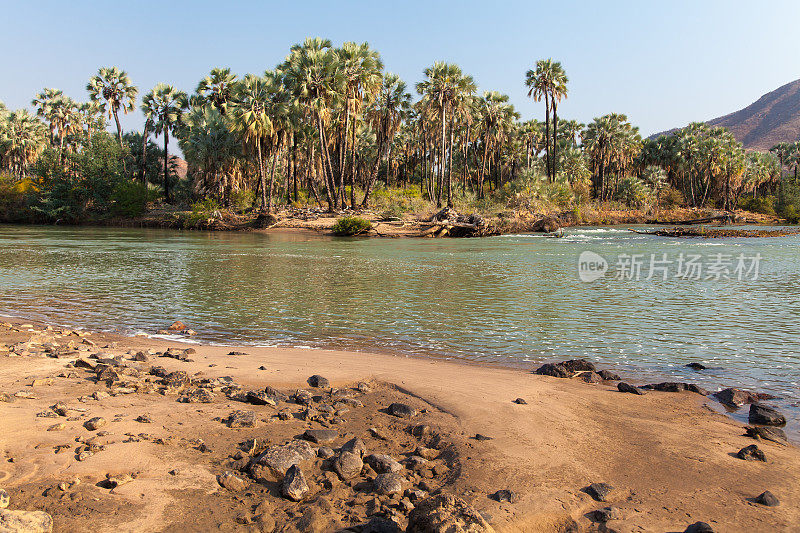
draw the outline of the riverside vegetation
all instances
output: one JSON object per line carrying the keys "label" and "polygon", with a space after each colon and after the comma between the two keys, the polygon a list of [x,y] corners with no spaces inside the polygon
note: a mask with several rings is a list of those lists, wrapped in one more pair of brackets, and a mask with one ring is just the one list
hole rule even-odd
{"label": "riverside vegetation", "polygon": [[[545,102],[545,121],[523,120],[505,94],[491,90],[478,94],[476,81],[454,64],[436,61],[413,90],[395,74],[385,71],[379,53],[366,43],[347,42],[336,48],[328,39],[311,38],[291,48],[284,62],[260,75],[239,76],[225,68],[215,68],[199,82],[193,95],[161,82],[138,101],[139,91],[126,72],[116,67],[102,68],[87,83],[88,102],[77,102],[58,89],[44,88],[31,102],[36,111],[0,109],[0,220],[8,222],[93,223],[151,215],[177,217],[182,227],[200,227],[210,219],[247,214],[252,219],[283,208],[325,210],[336,213],[371,209],[380,218],[397,219],[409,214],[429,213],[445,205],[460,211],[504,218],[533,213],[573,212],[575,222],[606,222],[602,213],[622,210],[647,212],[649,220],[668,219],[671,208],[750,210],[796,222],[800,216],[800,189],[797,178],[800,143],[778,145],[769,152],[747,152],[727,130],[697,123],[657,139],[643,139],[624,114],[611,113],[584,124],[558,117],[558,105],[568,94],[568,78],[560,62],[540,59],[522,78],[532,99]],[[119,115],[138,110],[146,117],[143,132],[122,132]],[[176,140],[187,162],[169,156],[170,140]],[[114,134],[105,128],[113,120]]]}

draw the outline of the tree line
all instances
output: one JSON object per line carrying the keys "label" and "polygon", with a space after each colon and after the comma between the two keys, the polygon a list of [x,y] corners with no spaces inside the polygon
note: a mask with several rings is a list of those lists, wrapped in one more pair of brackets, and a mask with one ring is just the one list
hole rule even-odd
{"label": "tree line", "polygon": [[[545,120],[523,120],[506,95],[496,91],[478,92],[475,80],[457,65],[438,61],[423,71],[423,79],[411,88],[398,75],[385,71],[380,54],[366,43],[347,42],[336,48],[328,39],[311,38],[292,47],[284,61],[259,75],[239,76],[226,68],[214,68],[190,94],[162,82],[138,99],[139,91],[125,71],[115,67],[102,68],[87,82],[87,102],[77,102],[56,89],[44,89],[31,102],[37,113],[0,107],[0,167],[11,181],[24,182],[44,198],[52,216],[69,211],[57,195],[89,187],[70,217],[121,204],[132,206],[161,198],[166,204],[210,199],[222,206],[247,204],[260,213],[272,212],[278,205],[309,204],[335,210],[368,208],[376,188],[415,188],[430,204],[454,206],[454,198],[471,199],[474,205],[527,194],[564,206],[590,202],[621,202],[634,208],[668,199],[676,205],[733,209],[756,198],[777,197],[785,187],[796,187],[799,143],[779,145],[768,153],[747,152],[728,131],[698,123],[654,139],[644,139],[624,114],[610,113],[585,124],[558,117],[558,106],[568,95],[568,76],[560,63],[551,59],[538,60],[522,79],[533,101],[544,102]],[[187,180],[179,180],[171,167],[170,140],[176,141],[187,161]],[[138,109],[145,115],[144,131],[124,133],[119,116]],[[112,158],[98,165],[94,158]]]}

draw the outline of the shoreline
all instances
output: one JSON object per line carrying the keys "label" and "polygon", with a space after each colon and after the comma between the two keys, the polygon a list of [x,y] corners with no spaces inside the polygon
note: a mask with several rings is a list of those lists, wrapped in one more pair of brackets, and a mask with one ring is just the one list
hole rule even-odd
{"label": "shoreline", "polygon": [[[800,520],[800,453],[797,448],[744,437],[742,424],[703,405],[711,400],[693,393],[649,392],[643,396],[621,393],[609,385],[535,375],[527,371],[451,361],[332,350],[185,345],[195,353],[187,354],[174,341],[93,333],[84,336],[38,328],[33,333],[0,327],[0,343],[15,344],[37,336],[28,355],[0,356],[0,393],[23,391],[36,398],[0,403],[3,452],[14,461],[0,468],[0,483],[11,495],[10,509],[43,510],[52,515],[57,531],[109,528],[176,532],[181,527],[204,529],[294,531],[313,516],[318,532],[353,527],[376,515],[406,527],[409,490],[457,495],[483,516],[495,531],[562,531],[571,526],[590,532],[604,526],[619,531],[682,531],[694,521],[709,522],[715,531],[788,530]],[[251,437],[275,447],[311,429],[335,429],[334,450],[353,437],[362,438],[368,449],[388,454],[406,465],[401,471],[407,496],[375,495],[369,469],[352,480],[341,481],[323,459],[308,459],[301,465],[312,489],[298,504],[281,497],[277,482],[251,479],[242,467],[240,443]],[[306,406],[282,402],[275,407],[245,403],[212,388],[209,403],[180,403],[188,390],[165,388],[148,369],[155,366],[199,380],[227,377],[247,390],[270,386],[291,395],[298,386],[321,396]],[[318,413],[333,392],[354,400],[339,422],[309,416],[310,406]],[[79,358],[95,364],[115,360],[120,382],[96,382],[93,372],[73,364]],[[256,411],[255,428],[233,429],[222,422],[235,410]],[[246,491],[221,487],[214,477],[229,470],[248,484]],[[583,489],[600,481],[615,487],[605,502],[594,501]],[[753,443],[766,453],[767,463],[740,460],[735,453]],[[385,412],[392,401],[411,405],[417,414],[400,419]],[[53,445],[97,449],[80,462],[76,453],[52,453]],[[782,501],[779,507],[764,507],[751,500],[768,489]],[[66,404],[69,416],[37,417],[56,402]],[[414,448],[432,450],[429,470],[413,460]],[[316,389],[305,383],[310,375],[323,375],[335,389]],[[87,431],[82,424],[97,415],[109,421],[101,432]],[[610,505],[619,513],[607,523],[597,522],[594,511]],[[498,502],[489,496],[502,489],[514,492],[513,502]],[[423,424],[433,433],[420,437],[409,429]],[[74,511],[83,500],[93,502],[79,517]],[[109,490],[105,476],[126,482]],[[290,420],[281,420],[280,411],[291,412]],[[54,422],[66,427],[46,432]],[[140,351],[148,361],[134,361]],[[153,423],[136,421],[146,414]]]}

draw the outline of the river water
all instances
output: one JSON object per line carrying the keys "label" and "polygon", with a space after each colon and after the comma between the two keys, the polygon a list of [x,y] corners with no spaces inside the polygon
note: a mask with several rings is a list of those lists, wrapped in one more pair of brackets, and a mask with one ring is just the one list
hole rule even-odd
{"label": "river water", "polygon": [[[156,331],[179,318],[198,332],[196,340],[218,343],[328,347],[469,360],[532,368],[539,362],[584,357],[640,379],[693,381],[713,390],[726,386],[740,386],[779,395],[775,404],[790,413],[792,434],[800,417],[800,237],[701,239],[675,239],[637,234],[624,227],[568,229],[563,239],[526,234],[476,239],[339,239],[296,233],[281,234],[198,232],[140,229],[0,226],[0,314],[47,322],[127,333]],[[697,373],[684,365],[695,360],[712,368]],[[589,282],[581,280],[597,272],[605,259],[606,275]]]}

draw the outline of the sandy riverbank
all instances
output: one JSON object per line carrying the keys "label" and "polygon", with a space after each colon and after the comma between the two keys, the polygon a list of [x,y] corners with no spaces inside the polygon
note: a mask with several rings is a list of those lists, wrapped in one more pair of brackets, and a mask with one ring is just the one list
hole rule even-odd
{"label": "sandy riverbank", "polygon": [[[538,376],[528,372],[441,361],[335,351],[191,345],[195,353],[183,354],[188,345],[152,339],[95,334],[85,337],[37,328],[0,327],[0,346],[14,346],[16,355],[0,352],[0,391],[14,401],[0,403],[0,486],[10,494],[9,509],[45,511],[52,516],[55,531],[208,531],[335,531],[349,527],[355,532],[373,516],[383,516],[405,530],[412,507],[439,491],[461,497],[484,517],[495,531],[684,531],[691,522],[706,521],[717,531],[792,531],[800,521],[800,454],[795,447],[745,437],[742,425],[702,405],[711,400],[693,393],[650,392],[642,396],[619,393],[613,384]],[[401,462],[399,474],[390,480],[403,486],[398,494],[379,495],[373,482],[381,466],[373,464],[343,482],[330,459],[308,457],[299,463],[310,488],[299,503],[284,498],[278,478],[251,466],[265,447],[280,445],[310,429],[335,429],[333,441],[310,446],[337,449],[354,437],[362,439],[368,453],[386,454]],[[299,387],[312,393],[309,405],[278,401],[276,406],[238,402],[246,391],[263,391],[267,385],[292,396]],[[596,501],[581,489],[601,481],[615,487],[604,503]],[[736,451],[755,443],[765,452],[767,463],[737,459]],[[255,427],[232,428],[227,421],[233,411],[253,411]],[[103,374],[73,365],[78,358],[96,366],[98,359],[116,359]],[[404,403],[418,412],[408,419],[385,412],[394,402]],[[619,518],[601,523],[592,512],[610,505],[619,509]],[[781,500],[778,507],[767,507],[751,501],[767,489]],[[316,374],[326,377],[333,388],[311,388],[306,379]],[[515,493],[514,503],[496,501],[488,496],[506,488]],[[100,416],[108,423],[94,432],[85,427],[86,421]],[[215,477],[228,471],[237,477],[224,489]],[[157,355],[170,347],[184,360]],[[120,484],[112,489],[105,478],[110,477]],[[209,402],[182,403],[187,398]]]}

